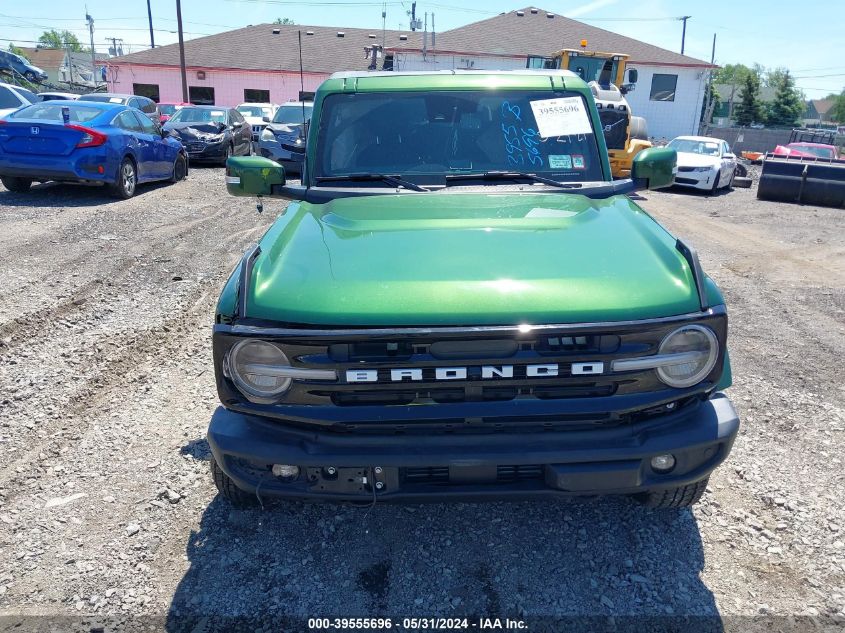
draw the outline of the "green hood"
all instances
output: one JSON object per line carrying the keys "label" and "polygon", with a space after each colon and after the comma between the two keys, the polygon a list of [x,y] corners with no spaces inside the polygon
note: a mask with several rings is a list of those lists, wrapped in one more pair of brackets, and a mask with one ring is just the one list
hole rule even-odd
{"label": "green hood", "polygon": [[292,203],[263,238],[250,287],[246,316],[290,323],[325,325],[460,325],[592,322],[652,318],[698,311],[699,305],[689,266],[675,248],[675,239],[626,196],[597,201],[573,193],[440,193],[385,195],[339,199],[326,204]]}

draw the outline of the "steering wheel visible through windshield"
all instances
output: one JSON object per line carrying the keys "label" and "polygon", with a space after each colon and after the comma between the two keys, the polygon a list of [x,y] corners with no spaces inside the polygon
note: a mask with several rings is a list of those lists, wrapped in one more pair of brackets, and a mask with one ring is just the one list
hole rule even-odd
{"label": "steering wheel visible through windshield", "polygon": [[451,175],[501,171],[530,173],[564,182],[598,181],[603,179],[602,165],[587,103],[579,93],[552,92],[471,90],[467,91],[441,91],[338,94],[328,96],[324,102],[319,124],[316,177],[330,177],[361,173],[395,174],[419,182],[438,182]]}

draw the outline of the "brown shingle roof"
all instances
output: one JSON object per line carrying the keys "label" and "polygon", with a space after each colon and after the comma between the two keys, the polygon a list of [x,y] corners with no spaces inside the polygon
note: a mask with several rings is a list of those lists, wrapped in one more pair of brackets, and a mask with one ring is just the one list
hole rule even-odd
{"label": "brown shingle roof", "polygon": [[[185,41],[186,65],[190,67],[211,68],[228,68],[248,70],[278,70],[299,71],[298,31],[302,32],[303,67],[306,72],[330,73],[345,70],[367,70],[370,61],[365,55],[365,47],[382,43],[382,31],[338,27],[263,24]],[[179,65],[179,49],[177,43],[114,58],[111,63],[121,63]],[[386,47],[406,46],[421,47],[421,34],[389,30],[384,32]],[[405,41],[399,39],[400,35],[408,36]],[[344,32],[344,37],[336,36],[339,31]],[[273,29],[278,29],[279,34],[274,34]]]}
{"label": "brown shingle roof", "polygon": [[57,70],[62,66],[65,55],[65,50],[63,49],[20,47],[30,60],[32,64],[44,70]]}
{"label": "brown shingle roof", "polygon": [[632,62],[700,66],[711,66],[708,62],[683,55],[628,37],[602,29],[534,7],[513,11],[437,34],[437,49],[468,53],[472,52],[508,55],[529,55],[546,56],[565,48],[579,48],[581,39],[588,39],[588,50],[629,54]]}
{"label": "brown shingle roof", "polygon": [[827,114],[834,104],[834,99],[825,98],[823,99],[815,99],[811,100],[816,111],[820,115]]}

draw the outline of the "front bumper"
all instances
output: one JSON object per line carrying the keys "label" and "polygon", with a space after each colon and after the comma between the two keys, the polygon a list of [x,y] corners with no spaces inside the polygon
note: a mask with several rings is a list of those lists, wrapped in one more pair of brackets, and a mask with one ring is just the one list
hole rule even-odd
{"label": "front bumper", "polygon": [[[266,418],[233,412],[221,407],[213,414],[207,437],[214,459],[239,488],[253,492],[260,486],[261,495],[333,501],[407,501],[610,494],[626,494],[686,485],[706,478],[728,456],[739,428],[739,418],[730,400],[720,392],[696,406],[635,424],[609,429],[528,433],[448,434],[421,435],[405,434],[344,434],[296,428]],[[670,473],[660,474],[650,469],[650,457],[668,452],[675,456],[676,466]],[[270,474],[271,464],[298,465],[300,477],[286,482]]]}
{"label": "front bumper", "polygon": [[702,172],[683,172],[679,171],[675,177],[674,184],[679,186],[707,190],[712,188],[714,179],[717,177],[717,172],[713,170]]}
{"label": "front bumper", "polygon": [[291,152],[283,148],[279,142],[275,140],[268,140],[260,139],[258,142],[257,153],[261,156],[272,160],[282,165],[287,173],[301,174],[304,160],[304,155]]}
{"label": "front bumper", "polygon": [[212,142],[193,141],[182,141],[190,161],[220,161],[226,156],[227,141]]}

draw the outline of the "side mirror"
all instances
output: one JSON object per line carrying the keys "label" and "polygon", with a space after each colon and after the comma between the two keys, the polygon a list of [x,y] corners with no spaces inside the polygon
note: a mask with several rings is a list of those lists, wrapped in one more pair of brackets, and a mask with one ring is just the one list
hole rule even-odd
{"label": "side mirror", "polygon": [[665,147],[653,147],[641,151],[634,157],[631,172],[631,177],[637,189],[645,189],[652,190],[672,186],[677,169],[677,153],[673,148]]}
{"label": "side mirror", "polygon": [[226,186],[229,194],[235,196],[270,196],[273,192],[273,186],[283,186],[286,182],[284,169],[281,165],[267,158],[256,156],[229,157],[226,164]]}
{"label": "side mirror", "polygon": [[628,77],[628,83],[633,84],[637,83],[638,79],[638,71],[635,67],[631,69],[628,69],[627,73]]}
{"label": "side mirror", "polygon": [[723,158],[734,159],[736,158],[736,155],[730,152],[723,154]]}
{"label": "side mirror", "polygon": [[232,125],[233,128],[239,128],[243,125],[241,121],[234,121]]}
{"label": "side mirror", "polygon": [[270,117],[268,116],[263,116],[262,119],[262,121],[266,123],[270,123],[271,121]]}

